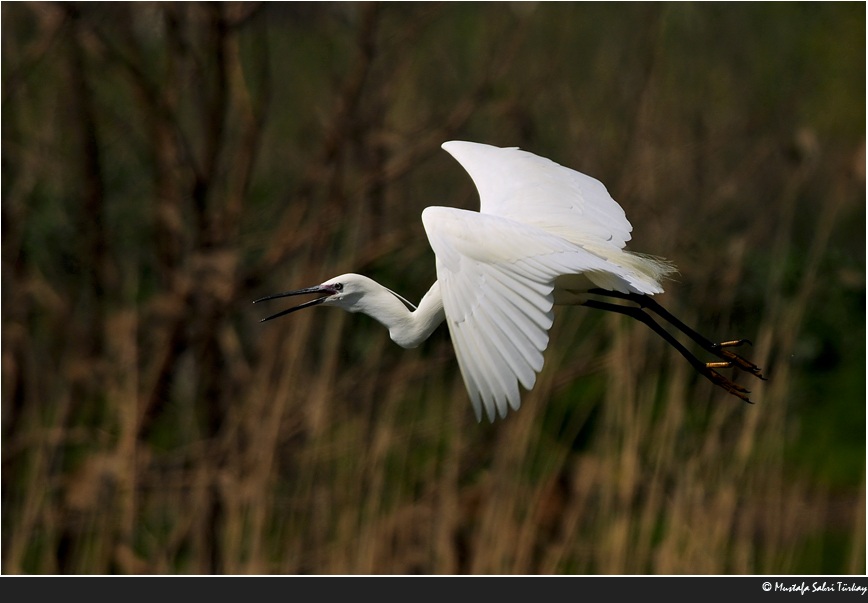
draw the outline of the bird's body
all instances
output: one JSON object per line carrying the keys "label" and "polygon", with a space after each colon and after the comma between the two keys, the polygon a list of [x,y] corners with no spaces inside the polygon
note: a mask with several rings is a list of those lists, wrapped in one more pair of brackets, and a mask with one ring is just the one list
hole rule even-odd
{"label": "bird's body", "polygon": [[[309,305],[335,305],[348,311],[368,314],[388,328],[392,339],[405,348],[417,347],[446,319],[460,368],[478,420],[484,409],[490,420],[520,406],[519,383],[530,391],[542,366],[555,303],[587,305],[624,313],[623,306],[588,301],[588,292],[634,301],[655,311],[660,307],[647,301],[647,296],[663,292],[661,280],[675,269],[668,261],[624,250],[632,228],[623,211],[598,180],[516,148],[500,148],[471,142],[451,141],[442,146],[469,172],[480,194],[480,212],[433,205],[422,211],[422,220],[436,259],[437,280],[416,307],[370,278],[355,274],[340,275],[316,287],[269,296],[258,301],[305,293],[323,293],[327,295],[268,318],[273,318]],[[759,375],[759,369],[745,361],[733,365]]]}

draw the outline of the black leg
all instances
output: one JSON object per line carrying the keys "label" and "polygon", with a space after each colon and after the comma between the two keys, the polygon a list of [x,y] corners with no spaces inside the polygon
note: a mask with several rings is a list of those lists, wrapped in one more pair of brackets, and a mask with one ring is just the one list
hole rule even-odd
{"label": "black leg", "polygon": [[762,380],[766,380],[759,367],[742,357],[725,348],[736,347],[746,344],[751,345],[750,341],[746,339],[734,340],[717,343],[709,340],[685,324],[665,309],[650,296],[632,293],[623,293],[599,289],[593,289],[588,292],[596,295],[630,301],[653,312],[697,343],[703,349],[725,361],[728,365],[750,373]]}
{"label": "black leg", "polygon": [[683,346],[678,340],[639,307],[626,306],[594,300],[586,300],[582,305],[593,308],[623,314],[640,321],[648,326],[681,354],[697,372],[719,387],[747,402],[752,403],[748,396],[749,390],[734,383],[713,369],[716,366],[731,366],[729,362],[719,363],[704,363]]}

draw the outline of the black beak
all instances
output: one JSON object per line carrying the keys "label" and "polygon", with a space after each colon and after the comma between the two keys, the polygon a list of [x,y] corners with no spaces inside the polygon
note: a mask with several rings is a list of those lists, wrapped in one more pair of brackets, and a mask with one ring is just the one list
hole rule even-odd
{"label": "black beak", "polygon": [[321,304],[329,297],[335,293],[335,291],[323,285],[319,285],[313,287],[270,295],[256,300],[252,303],[257,303],[269,300],[298,295],[321,293],[325,293],[326,295],[272,315],[260,320],[260,322],[265,322],[282,316],[304,308]]}

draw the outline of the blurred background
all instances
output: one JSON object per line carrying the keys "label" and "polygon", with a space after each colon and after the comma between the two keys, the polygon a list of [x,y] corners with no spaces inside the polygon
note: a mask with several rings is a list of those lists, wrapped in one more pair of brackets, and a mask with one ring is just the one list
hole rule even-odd
{"label": "blurred background", "polygon": [[[690,4],[488,3],[2,3],[2,569],[4,573],[577,573],[768,574],[865,572],[865,5],[861,3]],[[519,412],[493,424],[475,421],[444,326],[417,350],[403,350],[371,318],[320,308],[265,324],[258,320],[293,303],[250,304],[258,296],[313,285],[342,272],[360,271],[416,302],[436,278],[419,213],[428,205],[479,207],[470,177],[438,145],[451,138],[524,148],[601,179],[635,225],[629,248],[669,258],[681,269],[658,300],[711,339],[750,338],[745,354],[765,369],[767,383],[737,374],[757,404],[747,405],[697,376],[677,353],[638,322],[584,308],[558,308],[545,368]]]}

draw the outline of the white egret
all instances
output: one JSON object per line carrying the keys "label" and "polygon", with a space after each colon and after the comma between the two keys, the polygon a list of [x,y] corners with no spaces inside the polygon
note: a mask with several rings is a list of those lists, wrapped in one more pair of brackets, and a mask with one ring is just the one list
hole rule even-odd
{"label": "white egret", "polygon": [[[542,366],[555,304],[580,305],[625,314],[645,323],[678,350],[700,374],[730,393],[750,403],[748,392],[713,369],[732,366],[762,378],[759,367],[726,349],[749,342],[742,340],[713,343],[682,323],[649,297],[662,291],[661,280],[675,269],[668,261],[624,250],[632,228],[623,210],[598,180],[518,148],[501,148],[472,142],[452,141],[441,145],[468,171],[480,194],[480,212],[446,207],[426,207],[421,218],[436,259],[437,280],[416,307],[401,296],[365,276],[345,273],[316,286],[267,296],[254,302],[305,294],[324,294],[317,298],[264,319],[269,320],[306,307],[324,305],[367,314],[388,328],[393,341],[406,348],[417,347],[445,318],[452,340],[460,369],[478,421],[484,411],[491,421],[520,406],[519,384],[530,391]],[[651,311],[721,360],[703,363],[645,311]],[[612,298],[636,305],[624,305],[594,298]]]}

